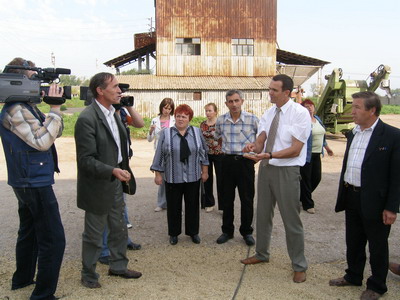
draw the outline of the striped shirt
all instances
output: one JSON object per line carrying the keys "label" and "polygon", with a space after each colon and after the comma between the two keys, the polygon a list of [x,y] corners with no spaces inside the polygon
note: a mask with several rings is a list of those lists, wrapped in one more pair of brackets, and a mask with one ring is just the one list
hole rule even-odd
{"label": "striped shirt", "polygon": [[362,131],[361,130],[358,124],[353,130],[354,137],[350,146],[347,162],[346,169],[344,176],[344,181],[351,185],[358,187],[361,187],[361,170],[366,150],[368,146],[370,139],[379,119],[379,117],[372,126]]}
{"label": "striped shirt", "polygon": [[185,138],[186,138],[191,153],[188,158],[187,163],[180,162],[180,143],[181,139],[178,135],[178,129],[174,126],[160,132],[160,135],[153,162],[150,168],[152,171],[156,171],[164,173],[166,182],[171,183],[182,183],[198,181],[201,177],[202,165],[209,165],[207,153],[208,151],[205,141],[199,128],[190,126],[186,129],[188,133]]}
{"label": "striped shirt", "polygon": [[222,137],[222,151],[226,154],[232,154],[241,155],[243,154],[242,150],[246,144],[255,142],[258,128],[259,120],[256,116],[250,113],[243,111],[241,111],[240,117],[234,122],[229,112],[219,117],[218,118],[216,124],[216,138]]}
{"label": "striped shirt", "polygon": [[[41,123],[24,105],[18,104],[12,106],[4,113],[3,126],[17,136],[31,147],[39,151],[47,151],[53,144],[56,138],[61,136],[63,129],[63,120],[60,114],[56,111],[51,109],[47,116],[44,118],[43,125]],[[44,116],[42,114],[35,104],[28,103],[39,115]]]}

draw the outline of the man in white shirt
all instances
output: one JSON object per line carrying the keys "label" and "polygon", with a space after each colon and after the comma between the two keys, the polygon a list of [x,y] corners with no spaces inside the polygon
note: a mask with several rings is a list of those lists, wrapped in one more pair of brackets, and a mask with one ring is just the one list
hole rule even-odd
{"label": "man in white shirt", "polygon": [[242,264],[253,264],[270,261],[270,243],[273,225],[274,208],[277,202],[279,207],[285,227],[287,246],[294,273],[293,282],[300,283],[306,280],[307,261],[304,255],[304,236],[302,223],[300,217],[300,166],[304,166],[306,159],[306,145],[311,129],[311,122],[308,111],[299,104],[290,100],[289,96],[293,88],[293,80],[286,75],[281,74],[273,77],[269,87],[269,95],[274,106],[265,112],[260,122],[256,143],[246,145],[244,152],[254,152],[246,155],[246,157],[255,161],[261,161],[258,176],[258,195],[256,228],[257,232],[256,254],[249,258],[242,260]]}
{"label": "man in white shirt", "polygon": [[108,239],[108,246],[110,250],[110,257],[108,275],[113,276],[118,276],[126,279],[139,278],[141,273],[127,268],[128,260],[126,255],[128,234],[126,224],[123,217],[125,203],[123,199],[123,192],[134,194],[136,187],[135,180],[129,165],[128,152],[128,137],[126,129],[120,118],[115,112],[113,105],[120,103],[121,93],[118,82],[114,75],[109,73],[98,73],[92,77],[89,86],[95,98],[92,104],[86,107],[78,118],[75,128],[75,136],[78,174],[77,179],[77,206],[85,211],[84,231],[82,235],[82,262],[81,281],[82,285],[88,288],[100,288],[99,275],[96,271],[96,264],[102,250],[102,235],[106,225],[109,230]]}
{"label": "man in white shirt", "polygon": [[367,280],[366,289],[362,294],[360,299],[365,300],[379,299],[387,290],[386,279],[389,265],[388,252],[388,239],[391,226],[395,221],[399,210],[400,196],[400,173],[398,169],[400,162],[400,130],[384,123],[379,118],[381,107],[379,96],[372,92],[353,93],[352,113],[353,119],[357,126],[346,134],[347,142],[339,185],[339,189],[335,212],[345,211],[346,229],[346,255],[348,267],[345,276],[328,281],[331,286],[347,286],[351,285],[362,286],[366,257],[365,249],[368,241],[371,270],[372,275]]}

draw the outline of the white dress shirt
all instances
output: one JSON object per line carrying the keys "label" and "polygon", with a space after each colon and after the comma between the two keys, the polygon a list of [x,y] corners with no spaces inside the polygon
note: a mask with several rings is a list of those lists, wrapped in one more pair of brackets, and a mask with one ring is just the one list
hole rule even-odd
{"label": "white dress shirt", "polygon": [[[291,158],[276,159],[272,158],[269,162],[270,165],[279,166],[302,166],[306,163],[307,140],[311,132],[311,118],[308,110],[299,104],[290,100],[281,107],[280,118],[276,136],[272,152],[276,152],[288,148],[292,146],[292,139],[293,137],[303,143],[303,146],[299,156]],[[266,132],[268,140],[268,133],[276,111],[276,104],[264,113],[260,121],[259,127],[257,135],[264,131]],[[266,142],[265,141],[264,148],[265,149]]]}
{"label": "white dress shirt", "polygon": [[367,128],[362,131],[358,124],[353,130],[354,137],[350,146],[347,162],[346,169],[344,176],[344,181],[351,185],[358,187],[361,187],[361,169],[365,154],[367,148],[369,143],[370,139],[379,119],[379,117],[370,128]]}
{"label": "white dress shirt", "polygon": [[115,141],[118,147],[118,163],[121,163],[122,161],[121,143],[120,138],[118,127],[116,123],[114,115],[115,113],[115,109],[111,104],[110,109],[106,108],[96,100],[95,100],[97,104],[100,108],[105,116],[109,126],[111,130]]}

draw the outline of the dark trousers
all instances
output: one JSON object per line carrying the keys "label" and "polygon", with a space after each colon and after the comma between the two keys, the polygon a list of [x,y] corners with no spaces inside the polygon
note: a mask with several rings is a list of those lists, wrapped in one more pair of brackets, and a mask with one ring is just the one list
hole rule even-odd
{"label": "dark trousers", "polygon": [[186,183],[171,183],[165,182],[166,186],[167,211],[168,229],[168,234],[171,236],[177,236],[181,234],[182,218],[182,196],[185,203],[185,234],[191,236],[195,235],[199,233],[199,225],[200,219],[199,215],[200,211],[199,197],[200,179],[199,181]]}
{"label": "dark trousers", "polygon": [[366,261],[366,245],[368,241],[370,256],[370,262],[372,274],[367,281],[367,289],[370,289],[380,294],[384,294],[387,290],[386,281],[389,263],[388,258],[389,254],[388,247],[388,238],[391,226],[383,224],[382,219],[378,220],[365,219],[362,214],[361,209],[360,192],[354,191],[352,187],[346,188],[346,209],[345,213],[346,219],[346,235],[347,257],[348,269],[346,269],[346,274],[344,278],[349,282],[358,285],[362,284],[364,269]]}
{"label": "dark trousers", "polygon": [[207,181],[204,184],[205,193],[204,195],[205,199],[204,204],[205,202],[205,207],[211,207],[215,205],[215,200],[213,192],[213,179],[214,175],[213,168],[215,168],[216,180],[217,193],[218,201],[218,209],[223,211],[222,204],[222,191],[223,185],[222,180],[223,176],[222,171],[222,155],[210,155],[209,153],[208,158],[209,159],[208,174],[209,176]]}
{"label": "dark trousers", "polygon": [[302,204],[304,210],[311,209],[309,208],[314,208],[314,202],[312,198],[312,192],[316,189],[319,184],[321,180],[321,153],[312,153],[311,160],[308,164],[307,161],[304,166],[300,168],[301,180],[300,184],[301,190],[300,200]]}
{"label": "dark trousers", "polygon": [[107,244],[110,251],[109,267],[113,272],[123,273],[127,268],[129,260],[126,255],[128,235],[124,213],[125,203],[123,197],[122,183],[118,180],[114,180],[114,199],[108,199],[113,202],[111,208],[104,214],[96,214],[85,210],[84,231],[82,235],[82,265],[81,276],[83,280],[94,282],[98,281],[99,275],[96,271],[96,265],[102,251],[102,244],[104,230],[107,227],[109,231],[107,238]]}
{"label": "dark trousers", "polygon": [[16,270],[12,279],[12,289],[18,289],[24,287],[33,283],[37,264],[36,284],[31,296],[30,300],[43,299],[55,299],[54,294],[56,290],[65,247],[65,240],[64,229],[60,217],[58,204],[53,190],[51,186],[37,188],[14,188],[14,192],[18,200],[18,211],[20,222],[16,247]]}
{"label": "dark trousers", "polygon": [[253,161],[237,155],[224,155],[222,162],[222,168],[224,177],[223,182],[222,198],[223,200],[223,219],[222,232],[231,235],[234,233],[234,211],[235,189],[238,188],[239,195],[241,203],[241,225],[239,230],[242,236],[252,234],[253,230],[252,225],[254,209],[253,207],[255,190],[254,185],[255,173]]}

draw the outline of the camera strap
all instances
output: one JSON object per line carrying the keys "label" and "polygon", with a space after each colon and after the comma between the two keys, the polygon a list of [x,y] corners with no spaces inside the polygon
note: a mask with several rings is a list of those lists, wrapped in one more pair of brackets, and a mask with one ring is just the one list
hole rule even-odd
{"label": "camera strap", "polygon": [[65,97],[56,97],[44,96],[43,99],[44,102],[50,105],[59,105],[64,104],[66,100]]}

